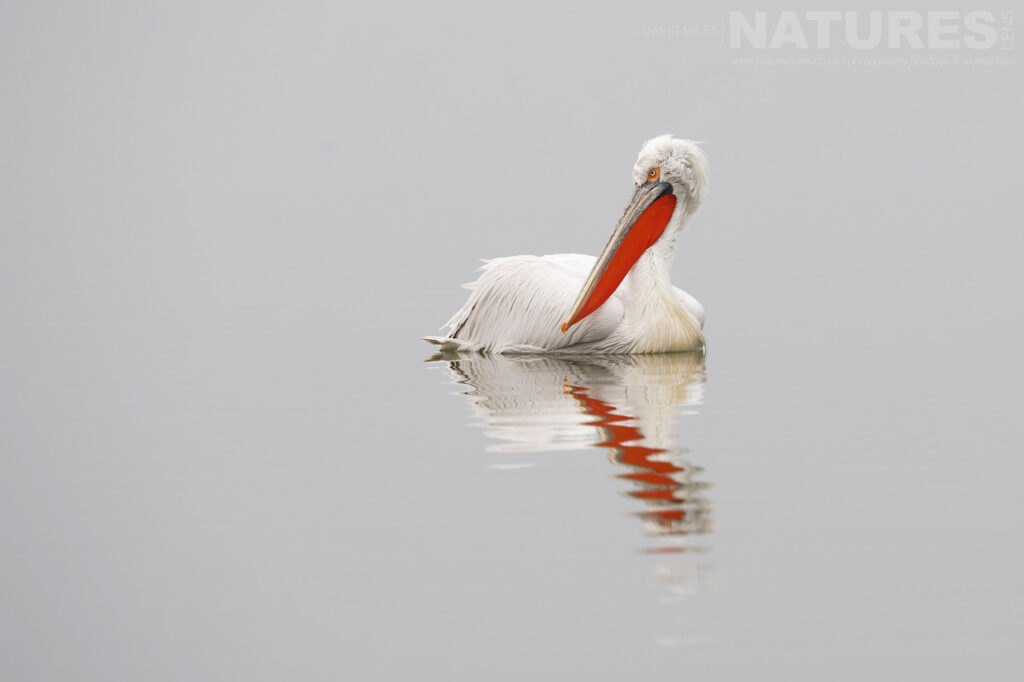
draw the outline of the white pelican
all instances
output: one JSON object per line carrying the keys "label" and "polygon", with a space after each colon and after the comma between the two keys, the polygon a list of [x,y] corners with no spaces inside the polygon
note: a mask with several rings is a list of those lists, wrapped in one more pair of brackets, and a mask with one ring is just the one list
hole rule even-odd
{"label": "white pelican", "polygon": [[504,353],[582,353],[635,354],[695,350],[705,346],[703,333],[704,309],[697,300],[670,283],[670,269],[679,235],[704,198],[708,188],[707,159],[695,142],[665,135],[649,140],[643,147],[633,168],[635,190],[599,258],[576,254],[507,257],[486,261],[478,280],[465,286],[473,291],[466,303],[447,323],[448,336],[424,338],[446,350]]}

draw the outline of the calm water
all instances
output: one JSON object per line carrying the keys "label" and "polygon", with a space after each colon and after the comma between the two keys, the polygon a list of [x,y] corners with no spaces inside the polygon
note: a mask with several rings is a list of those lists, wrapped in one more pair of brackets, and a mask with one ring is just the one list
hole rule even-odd
{"label": "calm water", "polygon": [[1,495],[4,665],[14,679],[281,679],[523,679],[700,676],[715,679],[1012,679],[1020,667],[1019,459],[998,364],[970,352],[941,357],[862,353],[818,365],[805,347],[724,339],[710,353],[639,357],[541,358],[433,357],[416,341],[341,357],[335,351],[343,321],[329,311],[268,310],[197,315],[22,318],[7,322]]}
{"label": "calm water", "polygon": [[[1018,67],[739,66],[723,40],[687,29],[722,25],[723,7],[707,2],[468,5],[293,2],[236,4],[186,1],[126,7],[113,3],[5,3],[0,28],[0,674],[2,682],[255,680],[450,681],[595,680],[1017,681],[1024,678],[1024,444],[1020,417],[1024,335],[1019,207],[1022,111]],[[630,358],[431,358],[423,341],[461,304],[479,258],[531,253],[598,253],[631,191],[630,170],[643,139],[666,132],[706,142],[713,191],[681,238],[672,279],[706,306],[709,354]]]}

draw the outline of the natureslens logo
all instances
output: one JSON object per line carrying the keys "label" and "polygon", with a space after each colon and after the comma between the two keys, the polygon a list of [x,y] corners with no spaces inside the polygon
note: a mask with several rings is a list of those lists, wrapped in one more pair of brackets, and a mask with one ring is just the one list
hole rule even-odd
{"label": "natureslens logo", "polygon": [[782,11],[770,13],[766,11],[729,11],[723,37],[731,49],[788,50],[825,50],[846,48],[856,50],[976,50],[1013,49],[1013,11],[857,11],[820,11]]}

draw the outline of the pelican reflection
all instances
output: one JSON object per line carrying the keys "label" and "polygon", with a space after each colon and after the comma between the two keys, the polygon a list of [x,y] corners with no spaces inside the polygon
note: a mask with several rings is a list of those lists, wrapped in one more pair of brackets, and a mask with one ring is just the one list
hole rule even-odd
{"label": "pelican reflection", "polygon": [[[701,470],[686,460],[687,451],[679,446],[676,419],[702,402],[705,382],[705,354],[692,352],[633,356],[522,356],[438,355],[431,359],[447,360],[450,371],[493,443],[486,448],[493,452],[540,452],[598,447],[605,450],[619,469],[618,477],[629,483],[625,493],[643,504],[637,513],[652,536],[676,536],[706,533],[712,529],[711,503],[701,495],[709,485],[696,479]],[[681,551],[681,548],[663,547],[652,551]]]}

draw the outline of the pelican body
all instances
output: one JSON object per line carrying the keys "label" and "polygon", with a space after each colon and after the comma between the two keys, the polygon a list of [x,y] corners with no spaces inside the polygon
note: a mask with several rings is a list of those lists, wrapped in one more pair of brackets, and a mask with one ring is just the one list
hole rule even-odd
{"label": "pelican body", "polygon": [[704,198],[708,188],[706,157],[695,143],[666,135],[649,140],[643,147],[634,166],[635,191],[599,257],[574,254],[505,257],[486,261],[478,280],[465,286],[472,292],[466,303],[447,323],[448,336],[424,338],[445,350],[493,353],[565,353],[638,354],[696,350],[704,347],[704,309],[696,299],[671,284],[670,271],[679,235]]}

